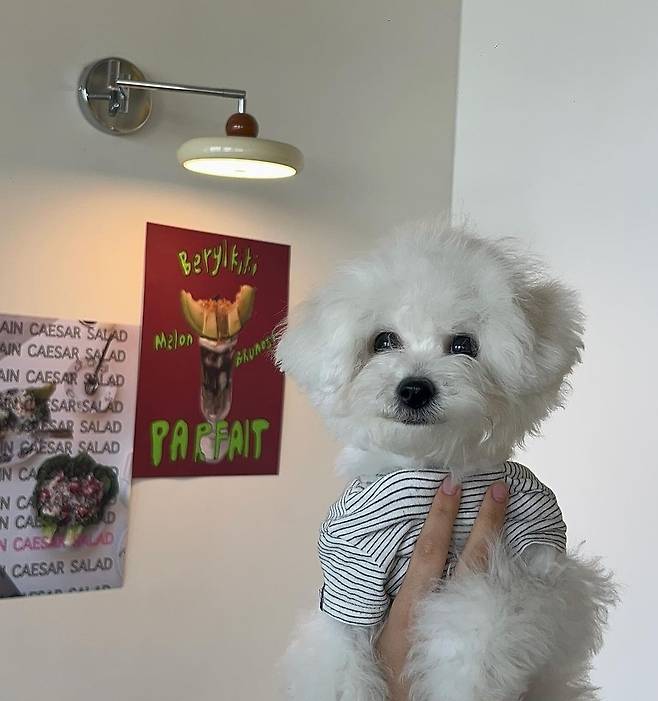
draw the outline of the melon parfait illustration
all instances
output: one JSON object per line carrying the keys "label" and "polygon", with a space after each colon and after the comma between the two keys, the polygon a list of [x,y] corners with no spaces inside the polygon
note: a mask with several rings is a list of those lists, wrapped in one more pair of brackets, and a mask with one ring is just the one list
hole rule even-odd
{"label": "melon parfait illustration", "polygon": [[[218,297],[207,299],[194,299],[189,292],[182,290],[180,294],[182,312],[191,329],[198,335],[201,354],[201,412],[208,421],[213,423],[225,419],[231,409],[233,356],[239,333],[252,316],[255,298],[255,288],[242,284],[233,301]],[[214,460],[214,440],[207,436],[202,441],[201,447],[208,462]],[[226,443],[223,450],[216,460],[221,460],[224,456]]]}

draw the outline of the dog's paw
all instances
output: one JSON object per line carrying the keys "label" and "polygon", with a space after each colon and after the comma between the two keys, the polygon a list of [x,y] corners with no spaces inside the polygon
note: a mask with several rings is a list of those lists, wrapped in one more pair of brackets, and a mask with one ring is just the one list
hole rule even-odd
{"label": "dog's paw", "polygon": [[373,654],[370,629],[343,625],[321,612],[314,612],[299,626],[283,661],[286,687],[286,698],[290,701],[387,701],[387,688]]}
{"label": "dog's paw", "polygon": [[418,608],[414,630],[414,640],[407,669],[415,701],[517,701],[529,687],[533,675],[547,659],[550,649],[546,642],[545,626],[550,624],[534,604],[534,597],[522,594],[519,590],[512,594],[501,587],[499,582],[486,575],[468,575],[446,583],[440,592],[432,593]]}

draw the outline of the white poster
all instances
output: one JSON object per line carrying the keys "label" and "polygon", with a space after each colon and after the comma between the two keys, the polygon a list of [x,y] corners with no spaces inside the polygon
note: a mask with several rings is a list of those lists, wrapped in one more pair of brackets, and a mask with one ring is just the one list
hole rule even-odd
{"label": "white poster", "polygon": [[98,590],[121,586],[123,579],[132,461],[139,340],[139,326],[6,315],[0,315],[0,597]]}

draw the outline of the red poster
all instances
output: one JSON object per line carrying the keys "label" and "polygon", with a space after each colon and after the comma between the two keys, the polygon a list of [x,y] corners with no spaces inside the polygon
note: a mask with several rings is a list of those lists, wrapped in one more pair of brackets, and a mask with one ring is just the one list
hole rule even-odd
{"label": "red poster", "polygon": [[146,237],[145,277],[133,477],[270,474],[278,474],[283,402],[284,379],[273,363],[274,330],[287,314],[290,246],[148,223]]}

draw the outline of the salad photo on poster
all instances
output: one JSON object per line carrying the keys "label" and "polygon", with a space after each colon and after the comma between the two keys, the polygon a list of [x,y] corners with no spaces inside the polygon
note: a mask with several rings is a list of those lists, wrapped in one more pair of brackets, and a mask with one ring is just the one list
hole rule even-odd
{"label": "salad photo on poster", "polygon": [[0,314],[0,598],[94,591],[123,586],[127,542],[139,336],[138,326],[69,319]]}

